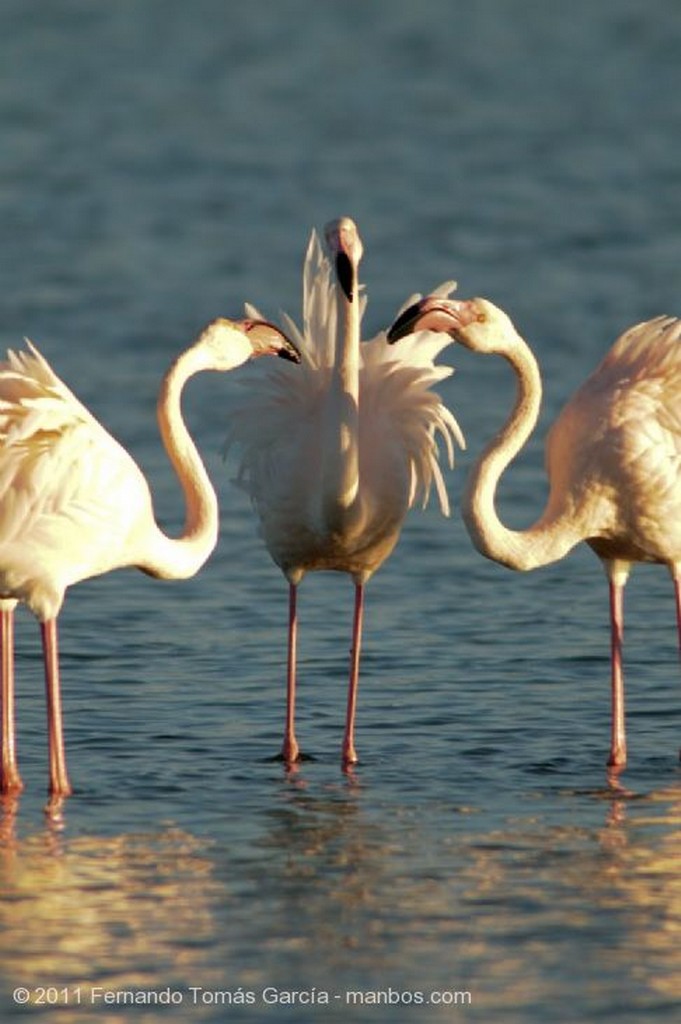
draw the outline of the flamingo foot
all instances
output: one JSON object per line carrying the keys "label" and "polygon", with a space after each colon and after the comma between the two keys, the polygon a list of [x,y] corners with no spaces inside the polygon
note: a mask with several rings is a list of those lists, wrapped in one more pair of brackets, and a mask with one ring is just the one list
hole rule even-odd
{"label": "flamingo foot", "polygon": [[287,768],[292,768],[304,762],[313,762],[317,759],[315,756],[298,751],[297,755],[293,758],[287,757],[282,749],[281,752],[266,759],[270,763],[283,763]]}
{"label": "flamingo foot", "polygon": [[608,757],[607,766],[610,768],[622,769],[626,766],[627,760],[626,745],[617,745],[612,748]]}
{"label": "flamingo foot", "polygon": [[287,736],[285,738],[283,743],[280,758],[287,764],[293,764],[301,759],[300,748],[294,736]]}
{"label": "flamingo foot", "polygon": [[50,800],[59,801],[73,794],[73,788],[67,776],[65,774],[51,781],[48,788],[48,796]]}
{"label": "flamingo foot", "polygon": [[71,790],[69,793],[61,794],[57,794],[51,793],[48,798],[48,802],[44,808],[44,813],[49,822],[53,825],[60,826],[63,822],[64,801],[65,797],[71,795]]}
{"label": "flamingo foot", "polygon": [[355,766],[359,761],[353,742],[351,741],[345,741],[343,745],[342,756],[342,765],[343,769]]}
{"label": "flamingo foot", "polygon": [[23,781],[16,770],[6,770],[1,773],[0,782],[0,794],[10,796],[15,795],[23,791],[24,787]]}

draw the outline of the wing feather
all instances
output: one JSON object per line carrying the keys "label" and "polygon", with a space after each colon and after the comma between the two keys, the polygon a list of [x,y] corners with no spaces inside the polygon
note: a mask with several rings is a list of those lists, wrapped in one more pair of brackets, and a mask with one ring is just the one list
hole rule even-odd
{"label": "wing feather", "polygon": [[[296,367],[279,360],[269,364],[266,371],[243,381],[250,393],[232,412],[225,452],[235,443],[240,449],[237,480],[257,502],[264,501],[277,476],[289,470],[284,449],[294,447],[293,440],[297,437],[304,458],[305,424],[313,424],[326,392],[334,357],[336,337],[336,297],[330,264],[313,230],[307,249],[303,275],[303,330],[287,315],[282,316],[283,327],[301,349],[302,364]],[[382,438],[391,445],[400,445],[405,453],[411,481],[409,505],[420,498],[426,506],[433,485],[443,514],[449,514],[449,503],[439,459],[441,440],[449,466],[453,465],[455,444],[465,448],[464,436],[454,416],[432,387],[452,374],[453,368],[435,364],[436,358],[452,339],[439,332],[421,332],[400,341],[398,345],[389,345],[384,331],[361,345],[360,390],[360,429],[371,433],[372,445],[379,446]],[[456,285],[449,280],[435,290],[435,294],[449,295]],[[256,306],[246,305],[247,316],[262,317]],[[363,294],[361,310],[363,314],[367,299]]]}
{"label": "wing feather", "polygon": [[101,549],[101,532],[107,530],[109,552],[124,538],[141,504],[150,501],[145,478],[130,455],[104,428],[53,371],[32,343],[28,342],[26,351],[9,351],[7,359],[0,364],[0,544],[5,547],[17,540],[27,549],[34,543],[54,547],[65,543],[70,529],[76,535],[84,558],[90,537]]}

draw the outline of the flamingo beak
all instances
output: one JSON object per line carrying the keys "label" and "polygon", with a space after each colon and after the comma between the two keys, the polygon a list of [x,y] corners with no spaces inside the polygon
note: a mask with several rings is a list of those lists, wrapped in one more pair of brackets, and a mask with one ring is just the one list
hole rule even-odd
{"label": "flamingo beak", "polygon": [[348,302],[353,302],[355,298],[357,269],[362,253],[362,244],[354,221],[348,217],[341,217],[328,223],[324,229],[327,248],[332,259],[337,280],[342,292]]}
{"label": "flamingo beak", "polygon": [[480,314],[474,302],[440,298],[436,296],[427,296],[408,307],[396,319],[387,331],[387,340],[391,344],[417,331],[426,330],[447,333],[456,340],[456,333],[480,318]]}
{"label": "flamingo beak", "polygon": [[387,331],[387,340],[391,344],[417,331],[418,329],[418,322],[421,316],[421,300],[411,305],[401,312]]}
{"label": "flamingo beak", "polygon": [[298,349],[283,332],[280,328],[268,321],[262,320],[247,319],[242,322],[245,331],[253,347],[255,356],[270,354],[297,363],[301,363],[301,356]]}
{"label": "flamingo beak", "polygon": [[335,264],[336,274],[341,288],[348,301],[352,302],[354,297],[353,286],[353,268],[349,256],[343,251],[339,251],[336,255]]}

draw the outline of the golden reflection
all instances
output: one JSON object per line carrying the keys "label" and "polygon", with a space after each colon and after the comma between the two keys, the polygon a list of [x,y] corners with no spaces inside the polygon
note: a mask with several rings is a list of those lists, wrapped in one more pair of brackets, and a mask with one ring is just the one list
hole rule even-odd
{"label": "golden reflection", "polygon": [[[203,983],[211,976],[205,962],[205,949],[215,944],[214,906],[224,887],[214,880],[214,863],[207,854],[206,843],[177,828],[156,835],[81,836],[67,839],[53,827],[18,842],[13,831],[13,819],[5,807],[4,824],[6,843],[0,863],[0,957],[5,991],[20,985],[32,990],[40,986],[89,986],[103,983],[109,989],[156,988],[159,977],[176,977],[191,985],[199,975]],[[67,1021],[69,1012],[60,1008],[60,1020]]]}
{"label": "golden reflection", "polygon": [[[469,861],[461,877],[473,921],[467,952],[485,966],[486,1005],[494,1006],[493,991],[504,1001],[520,1006],[531,990],[535,999],[555,998],[555,979],[568,980],[563,958],[581,947],[599,955],[592,963],[587,953],[580,969],[582,994],[601,1000],[616,987],[640,998],[681,1002],[681,785],[644,795],[627,786],[621,775],[609,778],[602,793],[565,795],[569,802],[588,796],[604,802],[603,825],[595,828],[584,824],[583,803],[573,823],[547,827],[543,817],[508,818],[505,827],[469,847]],[[489,957],[489,946],[495,935],[504,937],[497,957]]]}
{"label": "golden reflection", "polygon": [[[368,815],[366,802],[329,793],[329,800],[299,792],[273,815],[266,845],[281,858],[270,875],[261,881],[261,896],[270,898],[272,910],[265,950],[270,955],[295,953],[323,958],[329,971],[393,972],[439,984],[445,963],[459,987],[475,978],[477,1008],[524,1007],[565,997],[572,982],[570,959],[583,947],[600,955],[581,964],[583,983],[582,1001],[602,1001],[619,986],[646,998],[681,1000],[681,786],[652,794],[638,794],[619,773],[600,792],[563,794],[556,818],[547,823],[545,813],[508,815],[500,829],[489,829],[473,814],[452,808],[450,822],[436,836],[423,831],[418,807],[395,808],[391,828],[384,817]],[[593,822],[594,800],[603,811],[600,825]]]}
{"label": "golden reflection", "polygon": [[16,836],[16,826],[20,800],[20,794],[0,794],[0,856],[4,855],[4,851],[10,851],[14,849],[17,841]]}
{"label": "golden reflection", "polygon": [[601,835],[602,845],[612,854],[603,875],[599,880],[600,898],[613,902],[622,907],[627,924],[626,943],[637,950],[637,970],[651,988],[666,998],[681,1002],[681,785],[649,794],[638,801],[634,793],[618,785],[613,788],[613,810]]}
{"label": "golden reflection", "polygon": [[414,797],[380,807],[349,781],[321,787],[303,784],[304,773],[291,773],[280,789],[280,799],[255,816],[251,846],[240,845],[238,854],[174,828],[155,835],[70,836],[56,826],[21,841],[16,838],[15,807],[6,804],[1,826],[5,843],[0,853],[0,950],[5,986],[104,984],[110,989],[153,988],[177,979],[177,985],[311,987],[386,987],[470,989],[479,1013],[514,1007],[517,1013],[568,998],[579,976],[579,1006],[599,1006],[615,992],[651,1001],[681,999],[681,785],[656,793],[637,793],[620,775],[598,791],[552,793],[551,808],[521,799],[492,822],[483,810],[450,804],[426,808]]}
{"label": "golden reflection", "polygon": [[342,785],[328,787],[326,792],[309,793],[292,789],[287,800],[269,813],[269,827],[261,843],[262,855],[273,868],[260,882],[260,894],[271,901],[266,948],[270,956],[298,949],[321,957],[327,971],[353,962],[346,952],[360,946],[366,966],[371,963],[382,941],[375,942],[370,931],[363,930],[360,941],[357,920],[377,920],[380,916],[396,849],[385,828],[365,814],[353,777]]}

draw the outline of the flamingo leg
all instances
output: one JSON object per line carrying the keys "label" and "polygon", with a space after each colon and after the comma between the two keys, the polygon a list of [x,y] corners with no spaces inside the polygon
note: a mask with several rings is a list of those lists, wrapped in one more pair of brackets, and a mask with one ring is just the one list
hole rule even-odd
{"label": "flamingo leg", "polygon": [[41,630],[45,668],[48,728],[49,774],[49,791],[52,796],[68,796],[72,791],[66,767],[63,733],[57,628],[56,618],[41,623]]}
{"label": "flamingo leg", "polygon": [[674,582],[675,596],[678,639],[680,656],[681,654],[681,577],[674,577],[673,582]]}
{"label": "flamingo leg", "polygon": [[14,691],[14,612],[12,608],[1,608],[0,613],[0,667],[2,692],[0,713],[2,717],[2,755],[0,771],[0,793],[18,793],[24,787],[17,766],[15,742]]}
{"label": "flamingo leg", "polygon": [[285,732],[281,756],[285,763],[292,764],[300,758],[300,751],[295,735],[296,664],[297,660],[297,585],[289,583],[289,613],[288,636],[287,683],[287,699]]}
{"label": "flamingo leg", "polygon": [[364,585],[355,583],[355,597],[350,665],[345,731],[342,750],[342,761],[345,766],[356,764],[358,760],[354,742],[354,728],[359,676],[359,669],[361,648],[364,604]]}
{"label": "flamingo leg", "polygon": [[[673,579],[675,594],[677,625],[677,629],[679,649],[679,654],[681,658],[681,577],[675,575]],[[678,755],[681,761],[681,749]]]}
{"label": "flamingo leg", "polygon": [[609,584],[611,628],[611,744],[608,765],[612,767],[624,767],[627,757],[626,742],[622,651],[623,643],[623,598],[624,584],[610,578]]}

